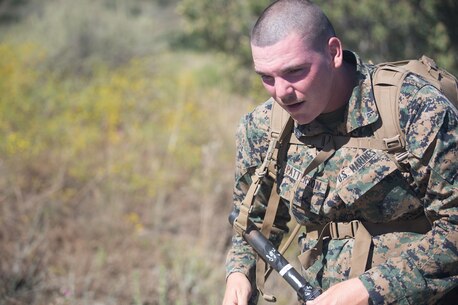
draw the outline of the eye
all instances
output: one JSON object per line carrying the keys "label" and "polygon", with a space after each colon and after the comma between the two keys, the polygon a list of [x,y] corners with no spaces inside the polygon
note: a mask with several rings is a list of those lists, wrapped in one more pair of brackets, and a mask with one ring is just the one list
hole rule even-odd
{"label": "eye", "polygon": [[301,75],[304,71],[304,69],[302,68],[295,68],[297,69],[292,69],[288,71],[288,75],[293,76]]}
{"label": "eye", "polygon": [[286,71],[284,78],[287,79],[291,82],[294,83],[303,79],[307,76],[309,69],[305,67],[299,67],[295,68],[292,68]]}
{"label": "eye", "polygon": [[273,85],[274,83],[274,78],[272,76],[266,75],[261,75],[262,82],[269,85]]}

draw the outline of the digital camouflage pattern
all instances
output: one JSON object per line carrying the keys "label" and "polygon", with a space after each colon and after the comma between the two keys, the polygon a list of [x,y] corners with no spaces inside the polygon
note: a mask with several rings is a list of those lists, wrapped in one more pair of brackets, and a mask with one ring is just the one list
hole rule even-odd
{"label": "digital camouflage pattern", "polygon": [[[405,171],[401,171],[392,160],[392,155],[380,150],[344,147],[337,150],[331,158],[303,178],[301,174],[317,154],[318,149],[312,146],[291,144],[284,167],[284,173],[280,178],[280,194],[282,198],[275,224],[281,233],[274,234],[272,238],[276,245],[280,242],[290,220],[288,199],[293,197],[292,212],[297,221],[303,224],[324,224],[330,221],[350,221],[355,219],[375,223],[384,223],[401,220],[414,219],[425,213],[432,224],[432,230],[425,234],[401,232],[373,236],[373,253],[370,268],[359,277],[368,290],[373,304],[434,304],[447,292],[458,285],[458,193],[457,186],[458,164],[458,149],[457,145],[458,125],[457,112],[439,91],[415,75],[409,75],[402,86],[400,98],[400,125],[406,136],[406,146],[409,156],[404,163]],[[322,115],[310,124],[295,127],[294,131],[297,139],[322,133],[360,137],[373,136],[371,125],[379,118],[373,95],[370,78],[375,67],[361,62],[358,55],[345,51],[346,60],[356,61],[359,78],[359,86],[355,87],[347,107],[342,111],[341,120],[336,120],[333,114]],[[251,176],[264,159],[269,143],[271,99],[243,117],[236,136],[237,148],[234,195],[235,206],[241,203],[251,182]],[[313,285],[327,289],[332,285],[348,278],[353,239],[328,240],[324,242],[324,254],[309,268],[303,271],[305,278]],[[247,275],[253,282],[255,262],[255,253],[240,236],[235,235],[226,262],[227,274],[238,271]],[[256,199],[251,217],[254,222],[261,222],[272,182],[265,185]],[[317,240],[309,239],[305,233],[299,237],[300,248],[304,251],[314,246]],[[293,185],[300,178],[299,186],[294,193]]]}

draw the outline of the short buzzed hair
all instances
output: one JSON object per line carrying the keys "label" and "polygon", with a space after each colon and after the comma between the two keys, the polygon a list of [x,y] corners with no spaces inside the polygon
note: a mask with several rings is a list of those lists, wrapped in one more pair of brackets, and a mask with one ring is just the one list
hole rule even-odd
{"label": "short buzzed hair", "polygon": [[333,27],[326,15],[319,7],[308,0],[279,0],[274,2],[264,10],[254,26],[251,35],[251,44],[260,47],[269,46],[274,44],[286,37],[291,33],[295,33],[302,37],[305,43],[316,49],[322,49],[327,43],[330,38],[336,35]]}

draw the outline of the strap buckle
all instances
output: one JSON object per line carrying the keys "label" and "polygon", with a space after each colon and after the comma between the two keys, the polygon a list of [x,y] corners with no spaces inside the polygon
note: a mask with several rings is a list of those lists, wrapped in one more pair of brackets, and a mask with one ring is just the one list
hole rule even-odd
{"label": "strap buckle", "polygon": [[403,151],[405,152],[402,152],[395,154],[395,160],[399,163],[407,159],[409,155],[409,152],[407,151]]}
{"label": "strap buckle", "polygon": [[389,138],[384,138],[383,140],[388,151],[393,151],[401,149],[403,146],[400,135],[396,135],[395,137]]}
{"label": "strap buckle", "polygon": [[349,238],[354,238],[359,227],[360,223],[360,221],[356,220],[354,220],[350,222],[330,222],[329,231],[330,229],[330,235],[332,239],[336,239],[339,240]]}

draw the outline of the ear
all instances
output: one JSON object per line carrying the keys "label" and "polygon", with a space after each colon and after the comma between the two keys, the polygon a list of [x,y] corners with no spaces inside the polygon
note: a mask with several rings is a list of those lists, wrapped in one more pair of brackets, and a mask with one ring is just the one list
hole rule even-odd
{"label": "ear", "polygon": [[343,51],[341,41],[336,37],[331,37],[328,42],[328,48],[334,68],[340,68],[343,62]]}

